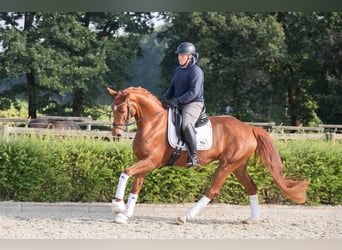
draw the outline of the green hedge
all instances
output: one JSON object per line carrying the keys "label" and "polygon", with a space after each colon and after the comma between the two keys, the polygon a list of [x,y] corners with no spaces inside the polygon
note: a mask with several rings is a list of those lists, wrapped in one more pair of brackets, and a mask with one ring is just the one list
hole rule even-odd
{"label": "green hedge", "polygon": [[[34,136],[19,136],[0,141],[0,200],[32,201],[47,202],[69,201],[86,202],[108,202],[113,198],[120,173],[134,162],[130,141],[114,142],[105,142],[98,139],[76,138],[60,138],[50,137],[38,138]],[[295,179],[306,179],[310,181],[307,204],[311,205],[322,204],[342,205],[342,149],[341,144],[318,140],[306,141],[278,141],[277,145],[284,164],[284,173],[287,177]],[[170,203],[193,202],[200,198],[209,186],[216,167],[216,162],[204,167],[187,169],[172,167],[166,167],[149,172],[146,177],[142,191],[139,197],[139,202],[150,203]],[[259,189],[260,203],[292,204],[282,194],[265,167],[259,164],[254,165],[254,159],[252,158],[248,167],[251,175]],[[238,204],[248,204],[248,199],[244,190],[232,174],[227,180],[219,195],[215,198],[215,202]],[[130,178],[127,189],[128,195],[133,178]]]}

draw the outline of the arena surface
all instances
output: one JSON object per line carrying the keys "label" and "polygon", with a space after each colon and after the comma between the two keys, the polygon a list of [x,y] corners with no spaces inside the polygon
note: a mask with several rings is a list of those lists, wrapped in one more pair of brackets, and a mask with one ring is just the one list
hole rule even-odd
{"label": "arena surface", "polygon": [[242,206],[223,204],[211,204],[206,207],[192,220],[183,225],[175,225],[176,218],[184,214],[193,204],[137,204],[134,217],[126,225],[114,224],[110,203],[37,203],[15,202],[0,202],[0,239],[342,239],[342,206],[319,206],[311,207],[307,206],[261,205],[261,221],[257,224],[246,225],[240,222],[249,217],[250,211],[248,206]]}

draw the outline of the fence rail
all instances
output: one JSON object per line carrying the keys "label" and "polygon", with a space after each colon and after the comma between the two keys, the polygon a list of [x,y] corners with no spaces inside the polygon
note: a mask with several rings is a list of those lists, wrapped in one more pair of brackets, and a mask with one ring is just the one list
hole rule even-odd
{"label": "fence rail", "polygon": [[[44,135],[52,136],[56,136],[65,137],[67,136],[82,137],[100,138],[109,141],[114,139],[112,135],[111,131],[105,131],[91,130],[93,131],[86,130],[82,130],[60,129],[56,129],[36,128],[18,127],[14,127],[6,125],[1,125],[0,128],[1,129],[0,134],[1,138],[6,138],[11,135],[33,135],[46,136]],[[126,132],[122,137],[126,139],[134,139],[135,133],[133,132]]]}
{"label": "fence rail", "polygon": [[[101,138],[111,140],[112,136],[110,131],[106,131],[92,130],[92,126],[101,127],[112,127],[112,121],[103,121],[93,120],[89,117],[74,117],[52,116],[41,116],[36,119],[43,119],[55,121],[72,121],[81,126],[86,126],[87,130],[72,130],[52,129],[28,128],[27,126],[32,119],[22,118],[0,118],[1,131],[1,135],[5,137],[11,134],[34,134],[41,135],[52,134],[58,136],[83,136]],[[262,127],[270,133],[274,139],[286,140],[288,139],[292,140],[301,139],[328,139],[333,141],[342,140],[342,124],[322,124],[317,127],[287,126],[278,126],[271,122],[246,122],[247,124]],[[123,137],[130,139],[134,138],[135,132],[123,133]],[[16,127],[19,125],[24,125],[25,127]]]}
{"label": "fence rail", "polygon": [[77,117],[57,116],[38,116],[37,119],[23,118],[0,118],[0,124],[8,124],[16,126],[21,125],[27,125],[32,121],[37,120],[58,121],[72,121],[76,124],[80,126],[86,126],[87,130],[92,130],[92,126],[98,126],[109,127],[112,125],[112,121],[104,121],[94,120],[93,121],[91,117]]}

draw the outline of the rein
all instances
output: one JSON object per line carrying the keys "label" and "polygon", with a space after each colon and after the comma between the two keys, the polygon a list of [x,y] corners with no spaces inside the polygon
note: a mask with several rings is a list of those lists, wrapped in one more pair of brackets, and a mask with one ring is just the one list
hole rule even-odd
{"label": "rein", "polygon": [[[127,117],[125,121],[125,123],[117,123],[113,122],[113,126],[126,132],[128,131],[128,127],[132,125],[137,124],[137,123],[148,119],[154,116],[158,115],[164,111],[164,110],[159,111],[155,113],[141,118],[135,121],[131,122],[129,122],[129,120],[131,117],[131,106],[129,100],[118,105],[112,104],[115,112],[117,108],[124,104],[127,104]],[[121,128],[118,126],[125,126],[125,128]]]}

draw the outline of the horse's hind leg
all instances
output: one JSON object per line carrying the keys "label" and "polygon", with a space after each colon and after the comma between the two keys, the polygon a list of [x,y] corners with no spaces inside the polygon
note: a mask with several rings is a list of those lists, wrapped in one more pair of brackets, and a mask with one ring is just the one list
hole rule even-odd
{"label": "horse's hind leg", "polygon": [[247,169],[247,165],[248,161],[244,164],[233,172],[234,174],[245,189],[248,195],[249,195],[249,199],[251,211],[251,215],[250,219],[245,220],[242,222],[250,224],[258,222],[260,218],[260,213],[258,197],[257,192],[257,187],[256,185],[248,173]]}
{"label": "horse's hind leg", "polygon": [[216,169],[215,176],[211,184],[211,185],[204,196],[186,213],[185,217],[179,217],[176,222],[178,224],[184,224],[187,220],[191,219],[196,216],[203,207],[204,207],[218,194],[224,183],[229,174],[231,173],[243,163],[246,161],[247,155],[246,158],[242,158],[238,161],[228,163],[224,160],[221,161],[218,168]]}

